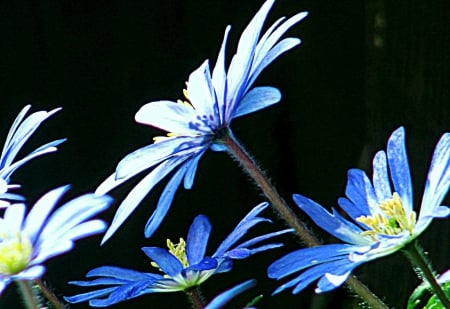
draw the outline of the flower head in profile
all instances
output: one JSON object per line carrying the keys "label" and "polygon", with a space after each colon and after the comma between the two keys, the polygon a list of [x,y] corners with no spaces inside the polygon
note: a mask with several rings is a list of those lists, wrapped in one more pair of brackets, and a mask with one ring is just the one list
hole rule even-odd
{"label": "flower head in profile", "polygon": [[47,193],[39,199],[26,216],[26,208],[25,204],[12,204],[5,210],[3,218],[0,218],[0,294],[9,283],[14,280],[31,280],[39,278],[43,275],[45,268],[43,264],[46,260],[71,250],[75,240],[101,232],[106,229],[106,225],[103,221],[91,218],[107,208],[112,201],[110,197],[91,194],[86,194],[72,200],[53,211],[58,201],[67,190],[69,186],[65,186],[53,190]]}
{"label": "flower head in profile", "polygon": [[191,225],[186,241],[181,238],[177,244],[167,240],[168,249],[157,247],[142,247],[143,252],[154,262],[150,263],[164,274],[146,273],[114,266],[104,266],[93,269],[87,273],[86,277],[99,277],[90,281],[73,281],[69,283],[81,286],[109,286],[93,291],[69,297],[65,300],[74,303],[89,301],[90,306],[97,307],[108,306],[149,293],[187,291],[203,283],[214,274],[231,271],[233,260],[247,258],[256,253],[282,246],[279,242],[260,245],[261,242],[292,230],[284,230],[265,234],[237,244],[249,229],[261,222],[271,222],[266,218],[256,216],[267,207],[268,203],[262,203],[249,212],[212,255],[206,256],[206,249],[211,230],[211,225],[207,217],[203,215],[197,216]]}
{"label": "flower head in profile", "polygon": [[25,117],[31,106],[27,104],[21,111],[16,118],[11,127],[7,136],[0,158],[0,208],[7,207],[11,201],[24,201],[24,197],[20,195],[7,192],[11,189],[20,187],[20,185],[14,184],[10,184],[10,177],[20,166],[34,158],[57,150],[57,146],[66,139],[61,139],[53,141],[39,147],[23,158],[14,162],[18,153],[26,142],[41,124],[41,123],[61,109],[61,107],[48,112],[46,111],[41,111],[35,112],[30,115]]}
{"label": "flower head in profile", "polygon": [[215,66],[211,73],[208,59],[188,77],[187,87],[184,91],[185,99],[177,102],[165,100],[148,103],[139,110],[135,117],[137,122],[167,131],[167,135],[163,137],[156,137],[154,143],[131,153],[120,161],[115,172],[98,187],[96,193],[104,194],[145,170],[152,169],[130,192],[121,204],[103,240],[106,241],[120,226],[155,185],[175,170],[161,195],[155,210],[146,225],[145,230],[146,237],[150,237],[158,227],[168,211],[176,191],[182,182],[185,189],[191,189],[199,160],[208,148],[217,151],[226,150],[220,142],[220,137],[229,127],[233,119],[259,110],[279,102],[281,95],[277,88],[269,87],[252,87],[256,78],[270,63],[283,53],[299,44],[300,40],[296,38],[279,39],[286,31],[305,17],[308,13],[302,12],[288,19],[280,18],[261,36],[261,32],[265,19],[275,0],[267,0],[250,22],[240,37],[236,53],[233,57],[227,71],[225,67],[225,50],[230,27],[226,28],[224,37]]}
{"label": "flower head in profile", "polygon": [[390,135],[386,152],[380,151],[374,156],[372,181],[362,170],[354,169],[349,171],[345,197],[338,199],[339,205],[352,220],[350,221],[341,216],[334,208],[331,214],[315,202],[301,195],[294,195],[294,201],[319,227],[346,243],[342,244],[331,244],[298,250],[287,255],[274,262],[268,269],[268,273],[271,278],[281,279],[297,272],[303,271],[300,275],[279,287],[275,292],[293,287],[293,293],[298,293],[315,280],[319,280],[315,292],[319,293],[331,290],[341,285],[355,268],[361,264],[396,252],[418,237],[429,225],[434,218],[444,218],[450,215],[450,208],[441,204],[450,186],[450,133],[443,134],[436,147],[428,173],[419,213],[413,209],[413,193],[412,182],[406,150],[404,128],[400,127]]}

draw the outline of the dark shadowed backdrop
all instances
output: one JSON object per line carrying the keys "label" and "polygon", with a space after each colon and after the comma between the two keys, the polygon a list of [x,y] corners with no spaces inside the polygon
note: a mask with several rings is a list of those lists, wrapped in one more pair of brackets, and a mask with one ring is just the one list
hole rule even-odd
{"label": "dark shadowed backdrop", "polygon": [[[446,1],[390,1],[386,0],[346,1],[278,0],[269,16],[268,24],[281,16],[309,10],[309,17],[290,31],[288,35],[301,37],[304,44],[284,55],[264,71],[256,84],[277,86],[284,96],[280,104],[236,120],[232,127],[236,135],[254,156],[290,204],[292,192],[304,194],[329,207],[336,205],[337,198],[344,194],[347,170],[356,166],[370,171],[371,159],[377,149],[384,148],[389,134],[400,125],[405,125],[417,202],[422,192],[426,172],[434,146],[441,134],[450,129],[449,66],[450,49],[448,13],[444,6]],[[24,184],[22,190],[30,204],[49,189],[68,183],[73,185],[70,197],[92,190],[110,174],[123,155],[152,142],[151,138],[164,132],[134,123],[134,115],[141,105],[153,100],[182,98],[182,90],[189,74],[207,58],[215,62],[226,25],[232,24],[228,53],[232,54],[241,31],[262,4],[263,0],[129,1],[63,1],[0,1],[0,137],[4,140],[12,120],[24,105],[33,104],[33,110],[48,110],[61,106],[63,110],[47,121],[27,145],[27,149],[52,139],[67,137],[68,141],[54,154],[35,160],[15,174],[14,181]],[[68,285],[66,281],[82,279],[88,270],[106,264],[133,268],[143,271],[156,271],[140,249],[144,246],[164,246],[167,238],[174,240],[186,236],[191,221],[199,213],[207,214],[213,225],[210,253],[244,215],[264,198],[226,154],[208,152],[201,161],[193,190],[179,189],[168,217],[154,236],[148,240],[143,237],[143,227],[155,204],[163,186],[159,185],[108,243],[99,248],[100,236],[79,241],[75,250],[50,261],[44,278],[58,296],[75,294],[86,290]],[[346,292],[343,288],[320,297],[312,297],[313,287],[294,297],[287,291],[273,297],[269,296],[279,284],[266,278],[266,268],[272,261],[298,246],[294,237],[288,236],[280,239],[289,243],[286,247],[238,262],[233,272],[211,278],[203,287],[204,295],[209,298],[226,288],[250,278],[258,278],[259,285],[237,299],[230,308],[241,306],[258,294],[264,294],[260,308],[340,308]],[[403,308],[407,296],[419,282],[413,275],[405,259],[397,254],[358,268],[356,274],[393,307]],[[423,244],[439,272],[449,266],[449,222],[436,221],[424,235]],[[150,295],[119,304],[114,308],[181,308],[189,306],[182,293]],[[0,298],[0,308],[22,308],[12,284]],[[132,186],[132,182],[112,192],[118,202]],[[117,203],[101,216],[108,221],[112,219]],[[274,218],[276,229],[284,225],[268,210],[265,215]],[[332,240],[309,223],[325,242]],[[271,229],[265,225],[255,232],[266,232]],[[70,308],[87,308],[87,304],[80,304]]]}

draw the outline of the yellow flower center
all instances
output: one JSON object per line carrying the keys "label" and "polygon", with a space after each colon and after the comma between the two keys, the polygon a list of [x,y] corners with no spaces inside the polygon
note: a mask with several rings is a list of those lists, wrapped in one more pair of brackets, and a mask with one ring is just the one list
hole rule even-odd
{"label": "yellow flower center", "polygon": [[[172,254],[180,261],[184,268],[185,268],[189,266],[189,264],[186,252],[186,243],[184,239],[180,238],[178,244],[174,244],[170,239],[167,239],[167,246],[169,250],[170,253]],[[157,263],[152,261],[151,264],[153,267],[157,268],[162,271]],[[170,276],[166,275],[165,276],[165,277],[170,278]]]}
{"label": "yellow flower center", "polygon": [[0,274],[5,275],[10,275],[18,273],[23,270],[27,267],[31,259],[33,248],[29,238],[23,235],[19,234],[14,237],[0,237]]}
{"label": "yellow flower center", "polygon": [[356,220],[368,226],[372,230],[365,231],[360,234],[363,236],[368,235],[374,240],[376,240],[376,234],[389,235],[397,235],[406,230],[412,235],[416,221],[416,214],[413,210],[411,213],[407,214],[401,199],[395,191],[393,194],[393,198],[381,202],[379,206],[381,212],[371,216],[363,216],[356,218]]}

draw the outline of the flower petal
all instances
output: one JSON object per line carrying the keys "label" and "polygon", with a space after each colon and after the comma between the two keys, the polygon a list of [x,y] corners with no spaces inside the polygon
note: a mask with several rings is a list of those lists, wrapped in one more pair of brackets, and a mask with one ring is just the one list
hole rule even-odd
{"label": "flower petal", "polygon": [[134,187],[122,202],[116,212],[112,222],[105,234],[102,240],[101,244],[104,244],[117,230],[136,208],[142,200],[157,183],[185,160],[188,158],[180,158],[170,159],[162,163],[155,168]]}
{"label": "flower petal", "polygon": [[187,257],[190,265],[194,265],[199,263],[204,258],[206,250],[207,245],[211,231],[212,226],[209,220],[206,216],[202,215],[198,215],[194,220],[190,227],[187,239]]}
{"label": "flower petal", "polygon": [[258,110],[262,109],[279,102],[281,98],[281,94],[279,90],[275,88],[271,87],[256,87],[251,90],[244,96],[242,100],[237,107],[237,108],[233,117],[237,117],[251,113]]}
{"label": "flower petal", "polygon": [[408,214],[412,211],[413,200],[412,193],[412,183],[405,143],[405,135],[404,128],[400,127],[392,133],[388,141],[387,150],[387,156],[392,180],[395,190],[399,195]]}
{"label": "flower petal", "polygon": [[195,135],[199,134],[199,128],[193,124],[198,123],[197,114],[194,108],[188,105],[171,101],[154,101],[146,104],[139,109],[135,116],[136,122],[158,128],[168,132],[186,135]]}
{"label": "flower petal", "polygon": [[174,277],[181,273],[183,269],[183,266],[178,258],[176,257],[166,249],[157,247],[143,247],[142,250],[151,260],[155,262],[162,271],[171,277]]}
{"label": "flower petal", "polygon": [[359,234],[363,231],[352,223],[346,220],[335,212],[331,214],[318,204],[310,199],[298,194],[294,194],[293,198],[296,204],[320,227],[332,235],[348,243],[359,245],[367,245],[368,241]]}

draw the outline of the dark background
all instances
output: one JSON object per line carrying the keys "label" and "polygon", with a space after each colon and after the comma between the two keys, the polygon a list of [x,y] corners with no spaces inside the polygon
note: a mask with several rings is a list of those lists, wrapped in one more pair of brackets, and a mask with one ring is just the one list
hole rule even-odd
{"label": "dark background", "polygon": [[[344,193],[347,169],[360,166],[370,172],[370,161],[376,150],[384,148],[390,132],[402,124],[406,127],[410,163],[414,171],[416,201],[420,200],[426,173],[434,146],[441,134],[449,129],[449,15],[444,1],[389,1],[279,0],[269,14],[267,26],[280,16],[291,16],[298,11],[310,11],[310,16],[287,34],[303,38],[303,45],[284,55],[262,73],[256,84],[277,86],[284,95],[281,104],[233,121],[233,130],[261,165],[291,205],[290,195],[295,192],[304,194],[327,206],[335,206],[337,197]],[[120,159],[129,152],[152,142],[152,137],[164,132],[134,123],[134,115],[141,105],[154,100],[181,98],[184,84],[189,74],[207,57],[214,65],[227,23],[233,26],[227,53],[231,55],[241,31],[264,1],[235,1],[108,1],[0,1],[0,105],[1,135],[4,140],[14,118],[24,105],[33,104],[33,111],[63,106],[63,110],[46,122],[28,143],[25,151],[50,140],[63,137],[69,138],[57,153],[40,158],[28,164],[15,174],[13,181],[21,184],[30,204],[50,189],[68,183],[74,185],[67,198],[91,191],[112,172]],[[48,262],[44,280],[53,287],[57,295],[73,295],[87,290],[67,285],[66,281],[82,279],[88,270],[106,263],[151,272],[150,262],[139,249],[144,246],[164,246],[166,237],[175,240],[185,236],[192,220],[199,212],[208,215],[214,227],[208,253],[212,252],[250,208],[264,200],[256,188],[226,154],[208,152],[201,161],[193,190],[180,189],[167,218],[152,239],[143,239],[143,226],[151,213],[163,186],[159,185],[107,244],[99,248],[100,236],[79,241],[75,250]],[[259,284],[234,302],[230,307],[237,307],[259,294],[266,295],[259,304],[261,308],[290,307],[340,308],[346,293],[345,289],[312,298],[313,287],[294,297],[287,291],[273,297],[269,295],[279,285],[265,277],[266,268],[273,260],[298,247],[294,238],[287,236],[280,239],[290,243],[284,248],[237,262],[234,272],[215,276],[202,286],[208,300],[224,289],[252,277],[259,279]],[[360,267],[355,273],[392,307],[403,308],[407,297],[418,283],[403,255],[396,254]],[[449,223],[436,220],[423,236],[423,245],[440,273],[448,266]],[[119,304],[117,308],[163,308],[188,307],[183,294],[149,295]],[[0,308],[21,308],[12,284],[0,298]],[[112,193],[119,202],[134,184],[130,182]],[[269,210],[264,215],[274,218],[276,226],[256,229],[255,233],[267,232],[283,226]],[[102,217],[111,221],[116,204]],[[312,225],[325,242],[331,240]],[[87,303],[70,307],[85,308]]]}

